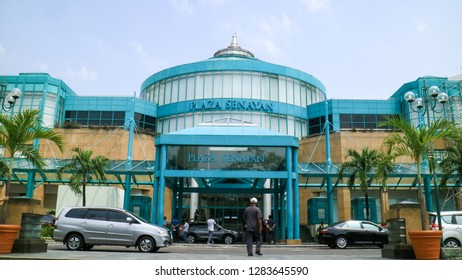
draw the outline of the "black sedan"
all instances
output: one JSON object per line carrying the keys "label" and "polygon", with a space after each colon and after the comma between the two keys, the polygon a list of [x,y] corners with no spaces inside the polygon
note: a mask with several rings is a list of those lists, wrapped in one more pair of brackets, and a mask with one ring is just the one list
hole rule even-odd
{"label": "black sedan", "polygon": [[[191,243],[195,243],[200,240],[206,241],[208,238],[208,230],[207,223],[197,222],[199,223],[191,223],[190,226],[189,231],[186,242]],[[235,231],[223,228],[219,225],[215,225],[215,229],[212,236],[213,240],[223,242],[226,244],[231,244],[235,242],[238,238],[239,234]]]}
{"label": "black sedan", "polygon": [[368,221],[349,220],[336,223],[319,230],[318,237],[318,242],[321,244],[326,244],[330,247],[343,249],[350,245],[378,245],[381,249],[384,244],[388,244],[388,230],[372,222]]}

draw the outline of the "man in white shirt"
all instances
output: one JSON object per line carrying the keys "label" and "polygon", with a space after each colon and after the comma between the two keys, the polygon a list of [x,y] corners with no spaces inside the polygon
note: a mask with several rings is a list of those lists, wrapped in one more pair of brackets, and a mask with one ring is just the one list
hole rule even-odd
{"label": "man in white shirt", "polygon": [[207,245],[210,245],[214,243],[212,238],[214,230],[214,225],[215,227],[216,223],[213,218],[212,215],[210,215],[208,220],[207,221],[209,237],[208,238]]}

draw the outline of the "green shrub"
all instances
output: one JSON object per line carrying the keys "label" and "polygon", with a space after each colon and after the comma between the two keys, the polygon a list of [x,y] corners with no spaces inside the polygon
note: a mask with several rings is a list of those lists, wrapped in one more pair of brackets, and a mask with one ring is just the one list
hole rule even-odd
{"label": "green shrub", "polygon": [[53,226],[42,226],[41,233],[41,238],[52,238],[53,234],[54,228]]}

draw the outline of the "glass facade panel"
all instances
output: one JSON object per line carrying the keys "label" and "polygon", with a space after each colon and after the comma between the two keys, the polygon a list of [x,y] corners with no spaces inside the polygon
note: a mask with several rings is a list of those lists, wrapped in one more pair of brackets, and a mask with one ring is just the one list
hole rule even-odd
{"label": "glass facade panel", "polygon": [[251,87],[252,87],[251,98],[258,99],[260,98],[261,94],[261,75],[257,74],[254,73],[251,77],[252,78]]}
{"label": "glass facade panel", "polygon": [[279,88],[278,86],[279,91],[278,96],[279,94],[279,101],[284,103],[287,102],[287,92],[286,88],[287,88],[286,82],[286,78],[282,77],[279,77]]}
{"label": "glass facade panel", "polygon": [[223,91],[222,97],[225,98],[232,98],[233,90],[233,75],[230,73],[224,73],[223,78],[223,84],[222,93]]}
{"label": "glass facade panel", "polygon": [[285,147],[216,147],[194,146],[167,146],[167,169],[180,170],[249,170],[272,171],[286,171],[285,152]]}
{"label": "glass facade panel", "polygon": [[204,78],[204,98],[211,98],[213,97],[214,83],[214,76],[211,74],[206,74]]}
{"label": "glass facade panel", "polygon": [[171,99],[171,101],[169,102],[173,103],[178,101],[179,82],[179,80],[178,79],[174,79],[172,82]]}
{"label": "glass facade panel", "polygon": [[232,79],[233,86],[232,87],[232,93],[231,97],[235,98],[239,98],[242,97],[242,90],[243,86],[242,81],[242,74],[238,73],[234,73],[232,77],[233,81]]}

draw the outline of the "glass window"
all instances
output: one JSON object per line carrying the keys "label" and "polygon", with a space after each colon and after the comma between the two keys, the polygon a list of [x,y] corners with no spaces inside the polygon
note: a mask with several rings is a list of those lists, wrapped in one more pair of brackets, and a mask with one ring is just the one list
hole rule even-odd
{"label": "glass window", "polygon": [[107,211],[104,209],[89,209],[86,214],[85,218],[93,220],[101,220],[105,221],[107,218]]}
{"label": "glass window", "polygon": [[304,106],[301,103],[301,89],[299,81],[294,81],[294,101],[293,101],[295,105],[300,106]]}
{"label": "glass window", "polygon": [[124,213],[118,211],[110,210],[108,212],[108,221],[117,222],[121,222],[128,223],[127,218],[130,216],[128,216]]}
{"label": "glass window", "polygon": [[172,82],[171,99],[171,101],[169,102],[173,103],[178,101],[179,82],[178,79],[174,79]]}
{"label": "glass window", "polygon": [[[247,74],[243,74],[242,79],[242,98],[251,98],[252,95],[251,90],[251,85],[252,81],[251,76],[250,76]],[[238,95],[237,97],[239,97]]]}
{"label": "glass window", "polygon": [[202,74],[199,75],[198,74],[195,80],[195,96],[191,99],[199,99],[203,98],[204,94],[204,75]]}
{"label": "glass window", "polygon": [[232,88],[232,93],[231,97],[236,98],[240,98],[242,95],[242,77],[240,73],[234,73],[232,77],[232,81],[233,85]]}
{"label": "glass window", "polygon": [[376,226],[368,223],[362,223],[364,229],[370,231],[377,231],[375,232],[381,231],[378,229],[380,228]]}
{"label": "glass window", "polygon": [[455,224],[460,225],[462,225],[462,215],[456,215],[454,216],[455,222]]}
{"label": "glass window", "polygon": [[186,100],[187,82],[187,78],[186,76],[182,76],[179,81],[178,99],[179,102],[184,101]]}
{"label": "glass window", "polygon": [[[226,98],[232,98],[233,96],[233,75],[230,73],[225,73],[223,76],[223,90],[222,88],[223,93],[221,97]],[[215,97],[217,97],[216,94]]]}
{"label": "glass window", "polygon": [[251,98],[256,99],[260,99],[261,95],[261,82],[260,75],[255,74],[251,76],[252,78],[252,87]]}
{"label": "glass window", "polygon": [[98,119],[98,121],[101,117],[101,112],[99,111],[90,111],[89,114],[90,119]]}
{"label": "glass window", "polygon": [[221,98],[223,95],[223,77],[222,73],[218,72],[217,71],[213,77],[213,90],[212,97],[215,98]]}
{"label": "glass window", "polygon": [[171,103],[172,93],[172,79],[170,79],[166,81],[165,86],[165,93],[164,104],[169,104]]}
{"label": "glass window", "polygon": [[278,89],[279,99],[280,101],[285,103],[287,100],[286,79],[283,77],[279,77],[279,85]]}
{"label": "glass window", "polygon": [[278,80],[277,76],[270,76],[270,85],[269,90],[270,100],[274,101],[278,101],[279,100],[278,91]]}
{"label": "glass window", "polygon": [[69,218],[84,218],[87,211],[87,209],[77,208],[76,208],[68,211],[65,216]]}
{"label": "glass window", "polygon": [[[213,96],[214,82],[213,75],[209,74],[207,74],[205,75],[204,84],[204,98],[212,98]],[[222,77],[218,78],[221,79],[221,78]]]}
{"label": "glass window", "polygon": [[185,95],[185,100],[193,100],[195,95],[195,80],[194,76],[191,76],[187,78],[187,87]]}
{"label": "glass window", "polygon": [[294,89],[293,80],[291,79],[287,79],[287,87],[286,85],[287,93],[287,103],[290,104],[294,104]]}
{"label": "glass window", "polygon": [[159,86],[159,101],[158,105],[164,105],[165,103],[165,81],[162,81]]}

